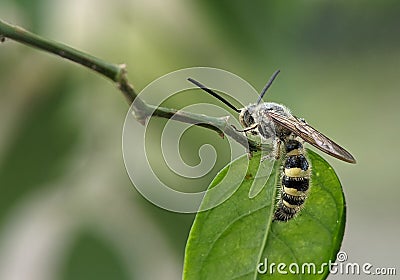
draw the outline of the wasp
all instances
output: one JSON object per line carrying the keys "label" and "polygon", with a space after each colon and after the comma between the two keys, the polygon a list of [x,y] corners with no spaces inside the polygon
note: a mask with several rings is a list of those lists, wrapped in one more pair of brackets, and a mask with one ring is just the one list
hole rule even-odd
{"label": "wasp", "polygon": [[290,220],[296,216],[301,210],[307,197],[309,191],[311,179],[311,166],[307,158],[306,152],[304,148],[304,142],[307,142],[320,150],[336,158],[349,163],[356,163],[355,158],[346,150],[308,124],[304,119],[293,116],[288,108],[283,105],[272,102],[262,102],[264,96],[281,70],[276,70],[261,92],[256,103],[247,106],[239,110],[228,101],[218,94],[192,78],[188,78],[189,81],[208,93],[215,97],[239,114],[239,121],[245,129],[237,131],[258,135],[263,140],[273,140],[276,159],[281,156],[281,145],[284,145],[284,156],[281,175],[280,186],[280,190],[274,214],[274,220],[285,222]]}

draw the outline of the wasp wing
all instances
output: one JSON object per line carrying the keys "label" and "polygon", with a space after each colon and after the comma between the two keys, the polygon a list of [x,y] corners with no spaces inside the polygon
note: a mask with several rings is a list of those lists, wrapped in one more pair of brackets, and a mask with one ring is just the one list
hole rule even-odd
{"label": "wasp wing", "polygon": [[330,139],[306,123],[305,121],[301,120],[294,116],[284,116],[280,114],[269,111],[268,114],[272,119],[276,123],[289,130],[309,143],[315,147],[326,153],[343,161],[351,163],[355,163],[356,161],[350,153]]}

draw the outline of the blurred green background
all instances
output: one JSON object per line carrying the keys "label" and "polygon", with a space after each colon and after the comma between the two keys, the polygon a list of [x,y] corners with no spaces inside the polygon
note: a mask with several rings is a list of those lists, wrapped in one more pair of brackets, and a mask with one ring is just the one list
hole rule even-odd
{"label": "blurred green background", "polygon": [[[350,165],[323,155],[335,168],[343,184],[348,206],[348,219],[342,250],[347,253],[351,262],[370,263],[377,267],[396,267],[399,273],[400,232],[398,199],[400,192],[397,170],[399,162],[400,48],[400,2],[395,0],[375,1],[206,1],[167,0],[163,1],[126,0],[106,1],[3,0],[0,4],[0,18],[19,25],[47,37],[61,41],[111,62],[127,64],[131,81],[138,91],[159,76],[185,67],[202,66],[222,68],[240,76],[260,90],[273,71],[279,68],[282,72],[269,94],[269,99],[287,105],[292,111],[351,151],[358,161],[357,165]],[[185,243],[194,215],[172,213],[158,208],[142,198],[132,185],[124,168],[121,149],[122,126],[128,107],[123,97],[110,82],[83,68],[8,40],[0,49],[0,279],[181,279]],[[224,141],[200,128],[193,128],[191,138],[224,146]],[[198,150],[182,142],[183,157],[190,164],[198,163]],[[328,279],[363,279],[364,276],[335,275]],[[182,97],[167,105],[178,108],[189,97]],[[227,163],[227,156],[220,156],[217,163],[221,166]],[[200,101],[210,102],[208,95]],[[200,184],[207,185],[208,177]]]}

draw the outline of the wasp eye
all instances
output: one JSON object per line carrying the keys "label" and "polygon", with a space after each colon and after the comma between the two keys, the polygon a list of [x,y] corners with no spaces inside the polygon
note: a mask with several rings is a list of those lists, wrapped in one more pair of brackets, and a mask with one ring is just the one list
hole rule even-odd
{"label": "wasp eye", "polygon": [[254,119],[251,115],[248,110],[245,110],[240,116],[240,122],[241,122],[243,126],[248,127],[254,124],[255,123]]}

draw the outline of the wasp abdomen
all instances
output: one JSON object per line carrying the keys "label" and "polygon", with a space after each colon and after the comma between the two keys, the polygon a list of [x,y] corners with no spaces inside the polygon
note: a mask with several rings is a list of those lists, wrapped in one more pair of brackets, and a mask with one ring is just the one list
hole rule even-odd
{"label": "wasp abdomen", "polygon": [[296,140],[288,140],[283,143],[285,143],[286,156],[283,166],[283,173],[281,182],[280,195],[276,210],[274,216],[274,220],[281,221],[287,221],[293,218],[301,209],[306,199],[310,181],[310,166],[304,154],[305,153],[302,144]]}

